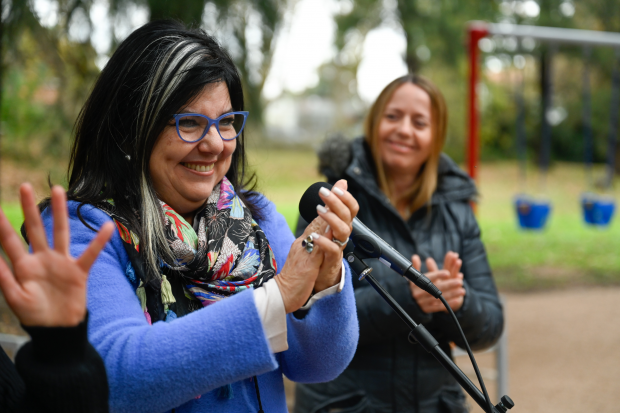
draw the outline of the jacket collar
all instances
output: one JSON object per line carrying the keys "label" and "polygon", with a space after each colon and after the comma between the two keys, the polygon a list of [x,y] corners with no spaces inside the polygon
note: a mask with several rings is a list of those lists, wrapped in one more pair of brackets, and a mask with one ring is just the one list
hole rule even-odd
{"label": "jacket collar", "polygon": [[[471,201],[475,200],[478,194],[474,181],[462,170],[458,166],[450,157],[442,153],[440,159],[438,170],[438,181],[437,188],[431,199],[431,205],[435,205],[446,202],[461,201]],[[370,195],[378,199],[383,203],[391,206],[390,202],[378,186],[376,178],[376,171],[371,152],[364,138],[360,137],[351,142],[351,162],[346,171],[346,175],[353,180]]]}

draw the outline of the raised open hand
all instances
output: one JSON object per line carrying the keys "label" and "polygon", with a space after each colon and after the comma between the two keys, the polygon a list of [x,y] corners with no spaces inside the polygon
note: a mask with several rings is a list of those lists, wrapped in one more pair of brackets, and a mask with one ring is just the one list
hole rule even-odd
{"label": "raised open hand", "polygon": [[86,284],[88,272],[98,255],[112,235],[115,226],[110,222],[103,225],[97,235],[79,258],[75,259],[69,255],[69,229],[66,194],[61,186],[52,187],[51,206],[54,220],[53,247],[48,246],[45,230],[34,197],[32,187],[28,184],[21,184],[20,195],[27,233],[32,249],[32,253],[28,252],[20,238],[11,226],[3,211],[0,208],[0,243],[14,266],[12,271],[4,260],[0,258],[0,286],[8,304],[22,323],[27,326],[74,326],[83,321],[86,313]]}

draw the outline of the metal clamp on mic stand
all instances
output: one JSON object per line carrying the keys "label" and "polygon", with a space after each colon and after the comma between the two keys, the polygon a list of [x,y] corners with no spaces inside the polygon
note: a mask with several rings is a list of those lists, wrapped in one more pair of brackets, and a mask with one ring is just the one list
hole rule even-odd
{"label": "metal clamp on mic stand", "polygon": [[[359,280],[366,279],[370,284],[397,314],[401,319],[411,330],[409,337],[409,341],[414,344],[417,342],[428,352],[432,354],[438,361],[457,381],[463,388],[484,411],[488,412],[489,406],[483,394],[469,379],[443,350],[439,346],[437,341],[422,324],[417,324],[402,308],[376,280],[371,274],[372,269],[361,260],[374,257],[367,257],[363,250],[356,245],[353,251],[349,253],[345,256],[352,270],[359,275]],[[505,413],[514,406],[514,402],[507,396],[503,396],[498,404],[493,407],[493,413]]]}

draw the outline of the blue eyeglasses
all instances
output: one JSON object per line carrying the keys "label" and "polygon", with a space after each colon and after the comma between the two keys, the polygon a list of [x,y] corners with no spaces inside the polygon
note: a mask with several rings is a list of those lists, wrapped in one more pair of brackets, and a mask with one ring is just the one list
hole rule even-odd
{"label": "blue eyeglasses", "polygon": [[176,114],[172,115],[175,120],[178,136],[184,141],[190,143],[194,143],[202,140],[214,124],[222,140],[228,141],[236,139],[242,133],[249,112],[244,111],[226,113],[213,120],[207,116],[193,113]]}

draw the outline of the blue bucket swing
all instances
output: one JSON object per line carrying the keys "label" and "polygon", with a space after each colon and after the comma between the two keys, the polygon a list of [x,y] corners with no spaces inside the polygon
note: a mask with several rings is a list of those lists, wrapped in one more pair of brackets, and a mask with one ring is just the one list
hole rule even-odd
{"label": "blue bucket swing", "polygon": [[[611,110],[609,127],[606,174],[603,185],[604,191],[609,191],[613,180],[615,165],[616,139],[618,127],[618,113],[620,102],[620,49],[616,49],[616,60],[612,80],[612,94],[610,106]],[[591,189],[581,195],[581,205],[585,223],[598,228],[606,228],[612,220],[615,209],[615,200],[611,195],[593,193]],[[593,142],[591,126],[591,100],[589,70],[590,49],[586,47],[584,50],[585,60],[583,78],[583,114],[585,158],[587,183],[589,188],[593,188],[592,168],[593,160]]]}
{"label": "blue bucket swing", "polygon": [[584,220],[587,224],[602,227],[607,227],[610,223],[615,211],[615,199],[612,197],[607,197],[592,193],[584,193],[581,198],[581,202]]}
{"label": "blue bucket swing", "polygon": [[[519,225],[522,229],[533,230],[540,230],[544,229],[552,209],[551,202],[545,197],[529,195],[522,192],[514,197],[514,203]],[[542,101],[543,113],[542,120],[540,167],[544,185],[544,179],[548,170],[550,153],[551,127],[546,115],[552,97],[550,74],[550,66],[553,49],[549,49],[547,57],[542,59],[542,82],[543,86]],[[520,180],[524,188],[526,180],[526,145],[525,112],[523,92],[524,86],[524,74],[522,70],[515,95],[518,112],[516,125],[517,151],[519,159]]]}
{"label": "blue bucket swing", "polygon": [[519,225],[520,227],[525,229],[542,230],[545,226],[551,210],[551,205],[549,201],[544,199],[539,199],[523,194],[515,196],[515,205],[517,213]]}

